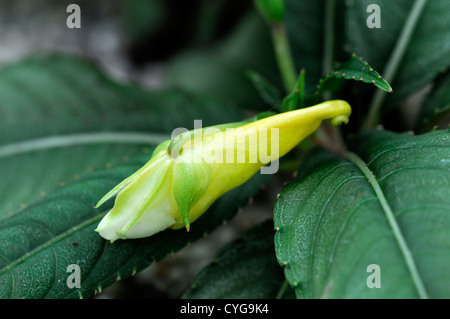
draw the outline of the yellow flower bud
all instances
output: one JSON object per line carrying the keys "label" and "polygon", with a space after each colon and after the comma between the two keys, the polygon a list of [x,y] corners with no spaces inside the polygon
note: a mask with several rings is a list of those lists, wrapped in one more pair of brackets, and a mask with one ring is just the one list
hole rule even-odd
{"label": "yellow flower bud", "polygon": [[258,170],[287,153],[318,128],[323,120],[330,119],[333,125],[347,123],[352,110],[347,102],[337,100],[325,102],[315,106],[267,117],[256,121],[225,124],[186,132],[173,140],[165,141],[157,147],[148,163],[113,189],[100,200],[97,207],[113,196],[117,195],[113,209],[103,218],[96,230],[104,238],[113,241],[118,239],[147,237],[169,228],[176,229],[185,227],[189,230],[190,224],[203,214],[218,197],[248,181]]}

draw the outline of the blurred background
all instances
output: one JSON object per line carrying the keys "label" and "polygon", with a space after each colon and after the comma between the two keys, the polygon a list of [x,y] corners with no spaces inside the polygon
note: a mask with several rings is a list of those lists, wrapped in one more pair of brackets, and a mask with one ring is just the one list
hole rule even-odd
{"label": "blurred background", "polygon": [[[257,68],[265,75],[272,78],[278,76],[271,48],[270,35],[266,25],[255,10],[252,1],[246,0],[195,0],[187,2],[172,0],[123,0],[69,1],[47,0],[38,1],[26,0],[15,1],[9,0],[0,0],[0,36],[1,40],[0,65],[19,60],[33,53],[40,52],[59,52],[84,56],[98,63],[114,78],[120,80],[134,81],[152,88],[180,86],[187,89],[199,91],[210,89],[209,94],[220,93],[214,82],[205,86],[205,81],[210,79],[212,74],[220,69],[233,68]],[[235,99],[245,103],[254,102],[257,95],[249,96],[248,89],[250,85],[242,70],[237,77],[220,80],[221,84],[238,80],[235,93],[242,94]],[[66,18],[71,14],[66,12],[67,6],[72,3],[78,4],[81,9],[81,29],[69,29],[66,25]],[[228,76],[232,77],[231,71]]]}
{"label": "blurred background", "polygon": [[[193,0],[189,1],[167,0],[98,0],[94,1],[28,0],[0,0],[0,67],[16,62],[39,53],[55,52],[83,57],[95,62],[115,81],[127,83],[133,82],[150,89],[171,88],[177,87],[203,95],[218,96],[250,109],[263,109],[267,108],[244,74],[245,69],[253,68],[275,81],[279,78],[267,26],[254,9],[252,0]],[[195,273],[212,261],[219,248],[239,235],[251,226],[271,217],[276,195],[282,188],[281,178],[276,178],[269,188],[262,190],[260,195],[231,221],[205,238],[151,266],[133,277],[123,280],[108,288],[93,298],[177,298],[188,288]],[[77,3],[81,9],[81,29],[70,29],[66,27],[67,5]],[[233,91],[221,89],[226,84],[233,87]],[[217,82],[210,80],[216,77],[222,77]]]}

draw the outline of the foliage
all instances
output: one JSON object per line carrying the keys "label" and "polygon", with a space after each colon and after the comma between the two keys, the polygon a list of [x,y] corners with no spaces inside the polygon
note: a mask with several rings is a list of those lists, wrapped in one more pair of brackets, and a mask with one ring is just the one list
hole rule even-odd
{"label": "foliage", "polygon": [[[164,87],[152,90],[133,83],[120,83],[87,58],[53,53],[34,53],[29,57],[2,67],[0,71],[0,286],[0,298],[73,298],[88,297],[185,247],[223,225],[273,180],[272,176],[257,174],[248,182],[222,196],[189,230],[168,230],[148,238],[107,242],[93,230],[112,206],[112,199],[99,208],[93,207],[109,190],[144,164],[157,144],[169,138],[173,129],[180,127],[193,128],[194,119],[201,119],[203,126],[240,121],[264,111],[281,112],[307,107],[326,100],[341,99],[350,102],[353,112],[348,126],[337,129],[325,124],[308,140],[281,160],[280,179],[295,178],[280,190],[272,220],[257,225],[220,250],[215,260],[197,274],[184,298],[450,298],[450,279],[447,267],[450,261],[450,132],[447,127],[450,101],[450,33],[449,2],[445,0],[352,0],[284,1],[284,9],[275,0],[237,6],[220,0],[214,5],[198,1],[194,7],[200,13],[183,32],[192,31],[192,37],[170,47],[171,52],[157,59],[164,64]],[[142,40],[159,32],[173,42],[173,31],[160,27],[170,20],[169,5],[155,0],[147,3],[132,0],[124,7],[123,19],[135,53],[143,48]],[[369,4],[377,4],[381,10],[382,28],[369,28],[366,24]],[[81,288],[70,288],[66,283],[69,264],[78,264],[81,270]],[[369,264],[380,266],[382,289],[368,288]],[[219,18],[221,12],[233,12],[232,28]],[[415,113],[410,105],[412,96],[418,100]],[[150,8],[158,8],[153,15],[143,13]],[[271,5],[278,11],[271,15]]]}

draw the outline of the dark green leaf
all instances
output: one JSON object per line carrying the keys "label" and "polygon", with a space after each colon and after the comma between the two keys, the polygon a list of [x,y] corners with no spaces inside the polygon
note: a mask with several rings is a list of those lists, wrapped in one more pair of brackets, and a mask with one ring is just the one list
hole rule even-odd
{"label": "dark green leaf", "polygon": [[[245,205],[248,201],[259,189],[263,180],[268,180],[266,175],[257,175],[242,187],[233,190],[223,196],[197,221],[193,224],[189,233],[184,229],[176,231],[168,230],[146,239],[116,241],[112,244],[100,237],[94,230],[103,216],[112,206],[112,201],[107,202],[100,209],[94,209],[96,202],[110,189],[124,178],[139,168],[147,160],[147,156],[140,156],[126,164],[122,164],[110,169],[82,176],[79,181],[66,186],[48,196],[43,200],[18,213],[0,222],[0,298],[74,298],[87,297],[118,280],[125,278],[147,267],[152,261],[162,259],[168,254],[180,249],[190,242],[201,237],[233,216],[237,209]],[[67,267],[72,264],[79,265],[81,272],[81,289],[67,287],[67,280],[71,272],[67,272]]]}
{"label": "dark green leaf", "polygon": [[418,119],[417,128],[420,131],[428,131],[436,125],[438,126],[442,124],[447,126],[449,122],[448,118],[450,115],[450,72],[440,78],[427,96],[423,105],[421,108]]}
{"label": "dark green leaf", "polygon": [[303,108],[305,105],[305,97],[304,93],[305,87],[305,69],[302,69],[297,80],[296,85],[290,93],[284,98],[283,103],[283,107],[284,111],[290,111],[294,110],[298,108]]}
{"label": "dark green leaf", "polygon": [[314,92],[315,86],[323,75],[322,65],[323,57],[323,42],[324,30],[323,26],[324,14],[324,1],[307,1],[285,0],[285,22],[294,60],[298,70],[304,68],[307,74],[305,86],[306,92],[310,94]]}
{"label": "dark green leaf", "polygon": [[[446,14],[450,9],[450,2],[446,0],[428,0],[400,65],[395,79],[391,84],[395,92],[395,97],[403,97],[415,91],[434,79],[439,73],[450,66],[450,21]],[[387,61],[390,57],[404,24],[415,1],[403,0],[392,1],[388,0],[359,0],[357,1],[347,1],[346,32],[349,43],[348,49],[365,58],[376,70],[383,70]],[[381,15],[381,28],[370,29],[366,25],[366,21],[370,14],[366,8],[371,4],[380,5]]]}
{"label": "dark green leaf", "polygon": [[121,17],[124,31],[125,31],[130,39],[130,42],[137,42],[142,41],[143,38],[162,26],[164,19],[167,18],[168,12],[167,8],[162,0],[130,0],[121,2]]}
{"label": "dark green leaf", "polygon": [[223,298],[240,299],[271,299],[276,298],[284,281],[284,275],[277,263],[274,252],[273,239],[273,221],[267,221],[250,229],[239,239],[225,246],[218,254],[212,264],[207,266],[196,275],[192,287],[183,297],[193,299],[219,299]]}
{"label": "dark green leaf", "polygon": [[246,74],[252,83],[264,102],[273,107],[278,108],[281,104],[281,97],[280,92],[277,87],[272,84],[260,74],[252,70],[248,70]]}
{"label": "dark green leaf", "polygon": [[360,57],[353,55],[348,61],[342,64],[336,68],[334,72],[320,80],[318,87],[317,94],[321,93],[324,87],[326,82],[332,78],[360,81],[366,83],[372,83],[377,87],[387,92],[392,92],[391,86],[381,77],[379,73],[372,68],[369,64]]}
{"label": "dark green leaf", "polygon": [[[298,71],[304,68],[306,72],[305,91],[306,95],[311,95],[315,92],[317,84],[322,77],[326,75],[332,69],[335,62],[345,59],[348,54],[344,52],[343,25],[344,5],[344,1],[330,1],[326,0],[308,1],[285,0],[286,11],[285,16],[285,20],[293,57]],[[326,49],[331,52],[326,52],[325,45],[326,41],[331,44]],[[330,33],[326,28],[327,24],[332,28]],[[329,16],[327,11],[331,11]]]}
{"label": "dark green leaf", "polygon": [[[193,128],[194,119],[202,119],[204,126],[243,119],[228,103],[202,98],[179,91],[150,92],[136,86],[118,84],[110,80],[92,64],[82,60],[58,56],[39,56],[6,67],[0,71],[0,176],[0,296],[7,298],[69,298],[87,296],[145,267],[155,259],[160,259],[170,252],[178,250],[229,218],[255,194],[265,176],[257,176],[238,190],[228,193],[219,201],[193,226],[190,235],[183,231],[168,231],[146,240],[119,241],[111,245],[93,230],[111,205],[111,201],[99,210],[94,209],[96,202],[113,187],[144,164],[149,159],[153,147],[163,139],[170,138],[171,131],[178,127]],[[81,289],[69,289],[66,284],[69,274],[66,267],[71,264],[78,264],[81,268]]]}
{"label": "dark green leaf", "polygon": [[65,184],[77,179],[84,172],[97,170],[124,161],[137,154],[149,151],[148,145],[155,145],[165,139],[169,139],[173,129],[180,127],[193,128],[195,119],[202,119],[203,126],[236,121],[244,119],[228,104],[212,99],[198,98],[180,91],[171,90],[152,92],[136,86],[118,84],[111,81],[92,64],[82,60],[59,56],[39,56],[6,67],[0,71],[0,156],[0,220]]}
{"label": "dark green leaf", "polygon": [[[345,159],[322,149],[316,149],[307,155],[300,169],[298,179],[282,192],[274,212],[274,222],[278,231],[275,237],[275,244],[278,261],[284,267],[286,278],[295,288],[297,297],[314,298],[414,298],[427,295],[433,298],[450,298],[448,265],[450,261],[450,213],[449,209],[450,201],[450,131],[437,131],[418,136],[403,135],[380,131],[374,131],[361,135],[355,142],[353,148],[359,155],[363,164]],[[379,265],[381,272],[380,280],[381,288],[369,288],[366,283],[372,273],[367,270],[371,264]],[[369,179],[368,169],[376,178]],[[374,190],[377,185],[382,195]]]}

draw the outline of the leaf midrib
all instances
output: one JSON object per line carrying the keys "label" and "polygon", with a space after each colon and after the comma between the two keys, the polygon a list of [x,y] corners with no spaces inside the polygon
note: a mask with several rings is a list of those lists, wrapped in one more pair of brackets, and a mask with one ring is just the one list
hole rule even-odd
{"label": "leaf midrib", "polygon": [[80,145],[103,144],[147,144],[156,145],[170,138],[164,134],[129,132],[92,132],[90,133],[86,133],[62,135],[52,136],[28,140],[4,145],[0,146],[0,159],[20,154],[57,148]]}
{"label": "leaf midrib", "polygon": [[379,204],[384,212],[392,231],[398,245],[404,258],[414,284],[420,298],[425,299],[429,298],[422,279],[418,270],[411,252],[402,233],[392,210],[376,178],[365,162],[360,157],[354,153],[348,152],[344,156],[356,166],[357,166],[366,178],[376,194]]}
{"label": "leaf midrib", "polygon": [[[394,80],[401,63],[402,62],[412,36],[428,0],[415,0],[412,8],[407,18],[391,54],[387,62],[383,71],[383,75],[386,81],[392,83]],[[362,126],[362,129],[369,129],[375,127],[377,123],[381,108],[386,97],[385,92],[378,90],[375,93],[369,106],[369,112]]]}
{"label": "leaf midrib", "polygon": [[104,211],[98,215],[86,220],[62,233],[41,244],[32,250],[15,260],[10,262],[7,266],[0,270],[0,276],[7,272],[27,259],[50,247],[56,243],[68,237],[74,233],[79,231],[97,221],[102,218],[107,211]]}

